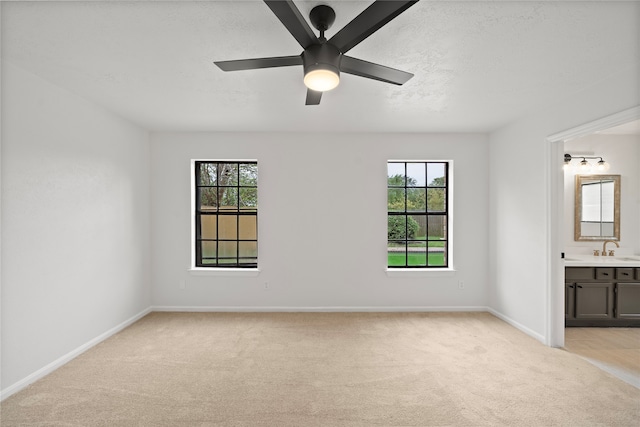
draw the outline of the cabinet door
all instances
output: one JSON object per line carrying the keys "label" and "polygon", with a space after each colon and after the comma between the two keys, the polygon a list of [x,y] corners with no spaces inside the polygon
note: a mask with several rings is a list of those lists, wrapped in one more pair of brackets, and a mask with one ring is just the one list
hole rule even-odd
{"label": "cabinet door", "polygon": [[577,283],[575,290],[575,319],[609,319],[613,318],[613,283]]}
{"label": "cabinet door", "polygon": [[616,300],[616,317],[624,319],[640,319],[640,283],[617,283]]}
{"label": "cabinet door", "polygon": [[575,319],[575,283],[565,283],[565,319]]}

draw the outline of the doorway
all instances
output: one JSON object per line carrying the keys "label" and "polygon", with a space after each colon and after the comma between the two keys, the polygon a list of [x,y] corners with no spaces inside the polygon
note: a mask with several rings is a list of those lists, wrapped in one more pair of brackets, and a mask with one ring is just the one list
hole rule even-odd
{"label": "doorway", "polygon": [[564,262],[562,258],[565,247],[564,237],[566,230],[564,211],[565,193],[563,168],[565,141],[587,136],[639,120],[640,116],[640,106],[638,106],[562,132],[551,135],[547,138],[549,158],[548,183],[548,213],[549,219],[547,232],[549,249],[548,256],[549,276],[547,282],[547,328],[548,344],[553,347],[565,347],[565,333]]}
{"label": "doorway", "polygon": [[[584,358],[602,369],[635,386],[640,388],[640,367],[637,362],[640,351],[640,329],[634,328],[570,328],[565,331],[565,291],[564,262],[562,258],[566,251],[589,251],[596,242],[572,242],[573,226],[572,213],[573,205],[565,200],[568,186],[562,166],[564,161],[564,154],[583,149],[582,155],[588,155],[590,147],[581,146],[579,141],[594,141],[599,134],[631,135],[640,143],[639,123],[640,117],[640,107],[636,107],[548,137],[550,159],[549,180],[549,219],[549,265],[550,277],[548,283],[548,322],[549,344],[554,347],[561,347]],[[640,234],[633,226],[630,236],[625,244],[632,240],[631,245],[637,249],[640,245],[633,239],[640,239]],[[596,157],[602,153],[594,153]]]}

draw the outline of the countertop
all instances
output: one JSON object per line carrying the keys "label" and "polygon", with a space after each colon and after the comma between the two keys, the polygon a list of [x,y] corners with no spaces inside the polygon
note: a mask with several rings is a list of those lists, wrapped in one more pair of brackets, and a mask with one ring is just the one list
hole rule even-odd
{"label": "countertop", "polygon": [[640,255],[631,255],[627,256],[623,255],[610,257],[608,256],[580,255],[565,255],[564,264],[567,267],[640,267]]}

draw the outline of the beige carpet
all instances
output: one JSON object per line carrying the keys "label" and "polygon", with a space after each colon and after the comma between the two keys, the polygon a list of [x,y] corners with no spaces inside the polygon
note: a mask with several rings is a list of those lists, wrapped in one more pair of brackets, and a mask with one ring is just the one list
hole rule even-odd
{"label": "beige carpet", "polygon": [[548,348],[491,315],[483,313],[153,313],[2,403],[1,426],[638,426],[640,423],[640,391],[564,350]]}

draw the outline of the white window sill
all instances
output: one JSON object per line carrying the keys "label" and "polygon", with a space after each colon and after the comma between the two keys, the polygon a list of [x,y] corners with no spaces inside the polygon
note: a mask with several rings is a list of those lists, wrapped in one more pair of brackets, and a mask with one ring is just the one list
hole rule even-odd
{"label": "white window sill", "polygon": [[213,268],[191,267],[189,270],[189,274],[195,276],[215,276],[238,277],[254,277],[259,275],[260,270],[256,268]]}
{"label": "white window sill", "polygon": [[387,269],[386,273],[388,277],[438,277],[455,276],[456,270],[452,268],[438,268],[436,269]]}

